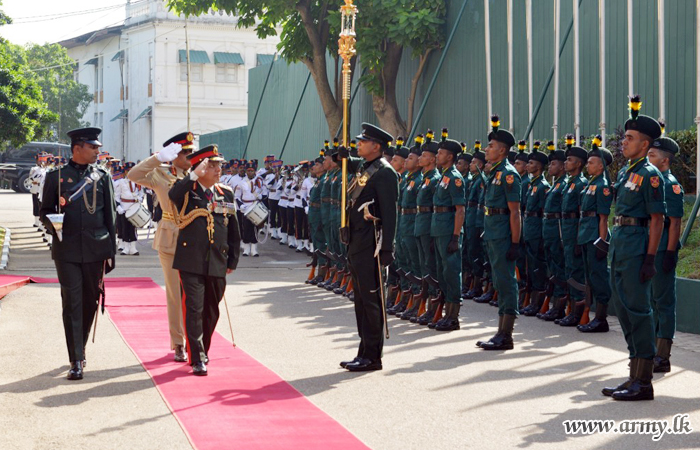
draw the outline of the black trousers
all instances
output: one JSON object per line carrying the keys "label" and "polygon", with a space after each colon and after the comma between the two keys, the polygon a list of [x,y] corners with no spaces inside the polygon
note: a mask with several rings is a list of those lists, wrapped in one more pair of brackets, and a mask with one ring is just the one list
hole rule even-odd
{"label": "black trousers", "polygon": [[279,200],[268,199],[269,207],[269,214],[270,214],[269,218],[270,228],[276,228],[280,227],[279,206]]}
{"label": "black trousers", "polygon": [[247,244],[258,243],[257,236],[257,230],[255,226],[251,221],[244,217],[242,220],[241,225],[242,230],[241,236],[243,243]]}
{"label": "black trousers", "polygon": [[37,194],[32,194],[32,202],[33,216],[37,217],[41,214],[39,212],[40,208],[39,195]]}
{"label": "black trousers", "polygon": [[85,263],[72,263],[60,261],[55,261],[56,268],[61,290],[63,323],[70,362],[85,360],[84,351],[97,309],[100,294],[99,285],[103,270],[104,261]]}
{"label": "black trousers", "polygon": [[377,261],[374,255],[374,247],[370,247],[357,253],[348,255],[354,291],[354,300],[355,312],[360,343],[357,356],[363,358],[374,360],[380,359],[383,351],[384,335],[384,322],[381,303],[381,295],[377,288],[379,286]]}
{"label": "black trousers", "polygon": [[219,303],[224,295],[226,284],[226,279],[222,277],[213,277],[180,271],[181,290],[183,301],[183,320],[185,324],[187,348],[190,363],[194,364],[205,360],[211,344],[211,339],[216,327],[219,317]]}
{"label": "black trousers", "polygon": [[279,222],[279,226],[282,233],[287,233],[287,220],[286,207],[278,207]]}
{"label": "black trousers", "polygon": [[295,207],[295,213],[296,235],[297,239],[305,240],[309,240],[309,232],[308,217],[303,207]]}
{"label": "black trousers", "polygon": [[[121,228],[121,239],[125,242],[133,242],[137,241],[137,235],[135,226],[126,218],[125,214],[117,214],[117,223],[118,233]],[[121,225],[118,224],[121,220]]]}
{"label": "black trousers", "polygon": [[286,208],[286,212],[287,218],[286,217],[287,229],[287,234],[290,236],[296,237],[295,211],[295,207],[291,206]]}

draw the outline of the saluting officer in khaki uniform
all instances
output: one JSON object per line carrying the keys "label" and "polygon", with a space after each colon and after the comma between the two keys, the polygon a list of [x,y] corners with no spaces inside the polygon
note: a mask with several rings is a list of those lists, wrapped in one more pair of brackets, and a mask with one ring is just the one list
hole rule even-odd
{"label": "saluting officer in khaki uniform", "polygon": [[185,176],[191,165],[186,156],[192,153],[194,146],[193,141],[194,137],[191,132],[185,132],[172,137],[163,144],[163,149],[158,153],[143,161],[130,170],[128,174],[128,179],[154,191],[163,213],[154,237],[153,248],[158,251],[165,279],[168,317],[170,333],[171,349],[175,351],[175,362],[187,362],[187,354],[185,350],[185,337],[179,279],[177,270],[173,269],[173,262],[178,234],[179,230],[174,220],[171,201],[168,196],[168,192],[174,183]]}

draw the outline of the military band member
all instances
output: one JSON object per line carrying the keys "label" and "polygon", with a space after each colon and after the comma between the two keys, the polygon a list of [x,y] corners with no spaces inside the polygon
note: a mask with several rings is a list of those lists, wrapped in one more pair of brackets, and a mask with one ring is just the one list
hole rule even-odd
{"label": "military band member", "polygon": [[35,155],[36,164],[30,170],[28,177],[31,183],[29,191],[32,196],[32,209],[35,220],[33,226],[39,229],[42,225],[39,216],[40,206],[39,195],[41,187],[41,182],[46,172],[44,168],[45,156],[42,152]]}
{"label": "military band member", "polygon": [[544,301],[547,279],[547,270],[542,231],[543,214],[546,196],[550,186],[544,176],[543,172],[548,162],[547,154],[539,151],[539,142],[534,142],[533,151],[529,154],[527,168],[529,175],[528,189],[525,195],[525,209],[523,213],[523,241],[527,257],[527,278],[531,288],[530,305],[520,312],[527,316],[535,316],[540,310]]}
{"label": "military band member", "polygon": [[153,248],[157,251],[164,275],[171,350],[175,350],[174,359],[178,362],[187,362],[187,355],[185,347],[186,341],[178,271],[173,268],[173,263],[179,229],[175,221],[175,213],[173,205],[168,196],[169,190],[177,180],[184,178],[191,165],[187,157],[194,149],[194,135],[190,132],[184,132],[176,135],[164,142],[161,151],[136,165],[128,174],[129,180],[153,190],[163,213],[153,241]]}
{"label": "military band member", "polygon": [[565,276],[565,262],[563,249],[561,219],[562,215],[561,208],[563,192],[567,187],[564,166],[566,159],[566,153],[560,149],[556,149],[554,142],[550,140],[547,145],[549,153],[548,157],[549,161],[548,174],[552,179],[552,187],[547,193],[545,199],[542,232],[545,253],[550,281],[553,285],[552,297],[554,301],[551,309],[536,316],[546,321],[555,321],[564,317],[566,305],[568,298],[568,289]]}
{"label": "military band member", "polygon": [[654,393],[651,381],[653,374],[653,359],[656,354],[654,318],[651,303],[651,280],[656,273],[655,259],[661,238],[666,210],[664,196],[664,185],[662,173],[649,162],[646,156],[653,143],[661,134],[661,128],[658,122],[651,117],[640,115],[641,99],[637,96],[630,99],[630,119],[625,122],[625,135],[622,145],[623,154],[629,163],[618,174],[615,189],[616,194],[614,226],[611,241],[611,279],[612,295],[616,300],[616,312],[630,352],[630,375],[627,381],[616,387],[603,389],[603,394],[612,396],[616,400],[638,401],[654,399]]}
{"label": "military band member", "polygon": [[175,182],[168,195],[174,205],[180,229],[172,268],[179,270],[183,296],[183,304],[188,356],[195,375],[203,376],[207,375],[208,352],[219,315],[219,303],[224,296],[226,285],[226,275],[236,269],[240,252],[240,232],[234,205],[233,192],[225,185],[218,182],[221,173],[220,162],[225,160],[219,156],[217,145],[211,145],[187,156],[193,169],[187,176]]}
{"label": "military band member", "polygon": [[469,186],[465,214],[465,241],[463,244],[467,249],[468,258],[467,258],[473,278],[472,283],[472,288],[467,291],[463,298],[467,300],[476,298],[483,294],[483,273],[484,255],[482,238],[483,228],[483,211],[481,215],[481,222],[477,224],[477,217],[480,212],[479,206],[480,198],[482,198],[485,185],[485,178],[483,172],[483,168],[485,164],[485,154],[480,150],[481,142],[477,140],[475,143],[471,161],[469,167],[472,180]]}
{"label": "military band member", "polygon": [[309,250],[308,218],[307,213],[309,192],[314,183],[313,179],[309,175],[309,168],[310,164],[307,160],[300,162],[297,178],[297,183],[299,188],[296,194],[294,203],[297,240],[296,252],[301,252],[305,250]]}
{"label": "military band member", "polygon": [[654,140],[648,155],[649,161],[662,173],[665,193],[665,200],[667,209],[664,226],[655,261],[656,273],[652,279],[652,306],[654,311],[657,353],[654,359],[654,372],[670,372],[671,368],[670,360],[671,350],[676,328],[676,267],[678,255],[681,221],[683,214],[683,188],[671,172],[670,165],[679,150],[678,144],[673,140],[667,137],[661,137]]}
{"label": "military band member", "polygon": [[[52,254],[61,288],[63,321],[70,363],[69,380],[82,380],[85,361],[85,348],[98,305],[100,297],[104,292],[103,278],[105,273],[113,268],[116,248],[115,220],[116,216],[112,184],[108,173],[95,165],[101,144],[98,139],[101,128],[84,128],[69,131],[67,135],[71,140],[71,158],[68,164],[47,173],[43,189],[40,216],[43,224],[53,237]],[[62,228],[55,227],[48,215],[64,213]]]}
{"label": "military band member", "polygon": [[486,342],[478,341],[477,345],[486,350],[507,350],[513,348],[512,334],[515,320],[518,314],[518,288],[515,273],[515,263],[520,253],[521,216],[520,211],[521,180],[519,174],[507,159],[509,150],[516,142],[510,131],[499,129],[500,123],[498,116],[491,117],[492,131],[489,135],[489,144],[486,150],[486,158],[492,165],[486,184],[485,199],[484,238],[486,243],[494,287],[498,294],[499,329],[496,335]]}
{"label": "military band member", "polygon": [[264,179],[264,183],[266,184],[269,193],[268,197],[269,209],[269,222],[271,229],[271,238],[275,240],[280,239],[280,218],[279,203],[282,192],[281,190],[280,169],[279,165],[283,162],[276,160],[270,163],[271,167],[270,172]]}
{"label": "military band member", "polygon": [[[381,370],[384,338],[384,324],[379,270],[393,262],[397,218],[398,176],[382,156],[382,152],[394,138],[383,130],[367,123],[362,123],[363,133],[357,137],[359,158],[349,157],[349,149],[341,148],[340,158],[347,158],[348,171],[358,174],[353,188],[348,193],[348,223],[343,232],[347,232],[348,254],[354,289],[354,303],[360,343],[357,355],[352,361],[342,362],[341,366],[350,371],[362,371]],[[376,234],[381,227],[381,240],[379,245]],[[375,257],[375,248],[379,251],[379,258]]]}
{"label": "military band member", "polygon": [[[608,220],[612,202],[613,194],[607,170],[613,160],[612,154],[606,149],[602,147],[602,136],[596,136],[593,141],[587,164],[587,173],[591,177],[582,193],[581,206],[581,215],[577,240],[577,244],[581,246],[587,284],[591,292],[591,300],[595,301],[596,311],[596,316],[590,323],[577,326],[578,330],[582,332],[606,332],[610,329],[607,320],[607,310],[611,292],[606,246],[609,241]],[[598,240],[598,246],[594,245]]]}
{"label": "military band member", "polygon": [[[565,137],[567,145],[565,167],[567,173],[566,186],[562,194],[562,216],[561,223],[566,272],[565,276],[568,284],[572,280],[581,285],[585,284],[585,278],[582,254],[582,246],[577,244],[580,210],[581,194],[587,182],[582,173],[583,167],[588,158],[587,152],[582,148],[574,145],[575,141],[574,136],[570,134]],[[561,326],[575,326],[579,324],[585,307],[584,301],[585,293],[569,284],[569,303],[570,311],[568,315],[557,322]]]}
{"label": "military band member", "polygon": [[246,164],[246,178],[239,182],[237,188],[240,193],[240,199],[239,203],[241,212],[244,216],[241,226],[241,232],[243,244],[242,256],[248,256],[259,257],[257,246],[257,227],[245,216],[254,206],[257,201],[261,200],[262,186],[262,181],[256,176],[256,165],[252,160]]}
{"label": "military band member", "polygon": [[[118,216],[117,220],[121,220],[122,242],[123,247],[120,254],[138,256],[139,254],[136,245],[138,237],[136,227],[127,219],[126,214],[129,209],[134,205],[140,205],[144,197],[144,191],[141,186],[126,178],[121,178],[115,185],[114,193],[117,204],[117,210]],[[124,173],[127,178],[130,171],[135,165],[133,162],[126,162],[124,166]]]}

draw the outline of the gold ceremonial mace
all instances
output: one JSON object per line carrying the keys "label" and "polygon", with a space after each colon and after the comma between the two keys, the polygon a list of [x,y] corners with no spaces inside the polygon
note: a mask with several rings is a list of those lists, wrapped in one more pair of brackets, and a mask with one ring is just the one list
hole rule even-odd
{"label": "gold ceremonial mace", "polygon": [[[342,140],[344,148],[349,149],[348,123],[349,115],[349,105],[351,86],[351,74],[350,61],[356,55],[355,44],[355,22],[358,9],[353,3],[353,0],[345,0],[345,5],[341,6],[341,30],[338,43],[339,47],[338,53],[343,60],[343,67],[342,71],[343,81],[342,97],[343,103],[343,135]],[[341,202],[341,229],[347,227],[347,216],[346,212],[347,198],[347,158],[342,158],[342,179]]]}

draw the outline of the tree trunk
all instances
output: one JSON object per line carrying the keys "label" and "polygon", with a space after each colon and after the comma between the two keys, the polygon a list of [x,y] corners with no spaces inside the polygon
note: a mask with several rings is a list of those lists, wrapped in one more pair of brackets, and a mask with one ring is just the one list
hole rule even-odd
{"label": "tree trunk", "polygon": [[391,134],[396,138],[400,136],[406,137],[406,124],[402,119],[398,107],[396,96],[396,82],[403,51],[402,46],[389,42],[386,45],[386,60],[382,72],[383,95],[373,95],[373,109],[378,120],[379,126]]}
{"label": "tree trunk", "polygon": [[427,63],[431,54],[435,48],[428,48],[420,57],[418,67],[411,82],[411,88],[408,100],[408,109],[406,125],[407,124],[406,136],[410,135],[413,131],[414,111],[416,93],[417,93],[418,84],[427,65]]}

